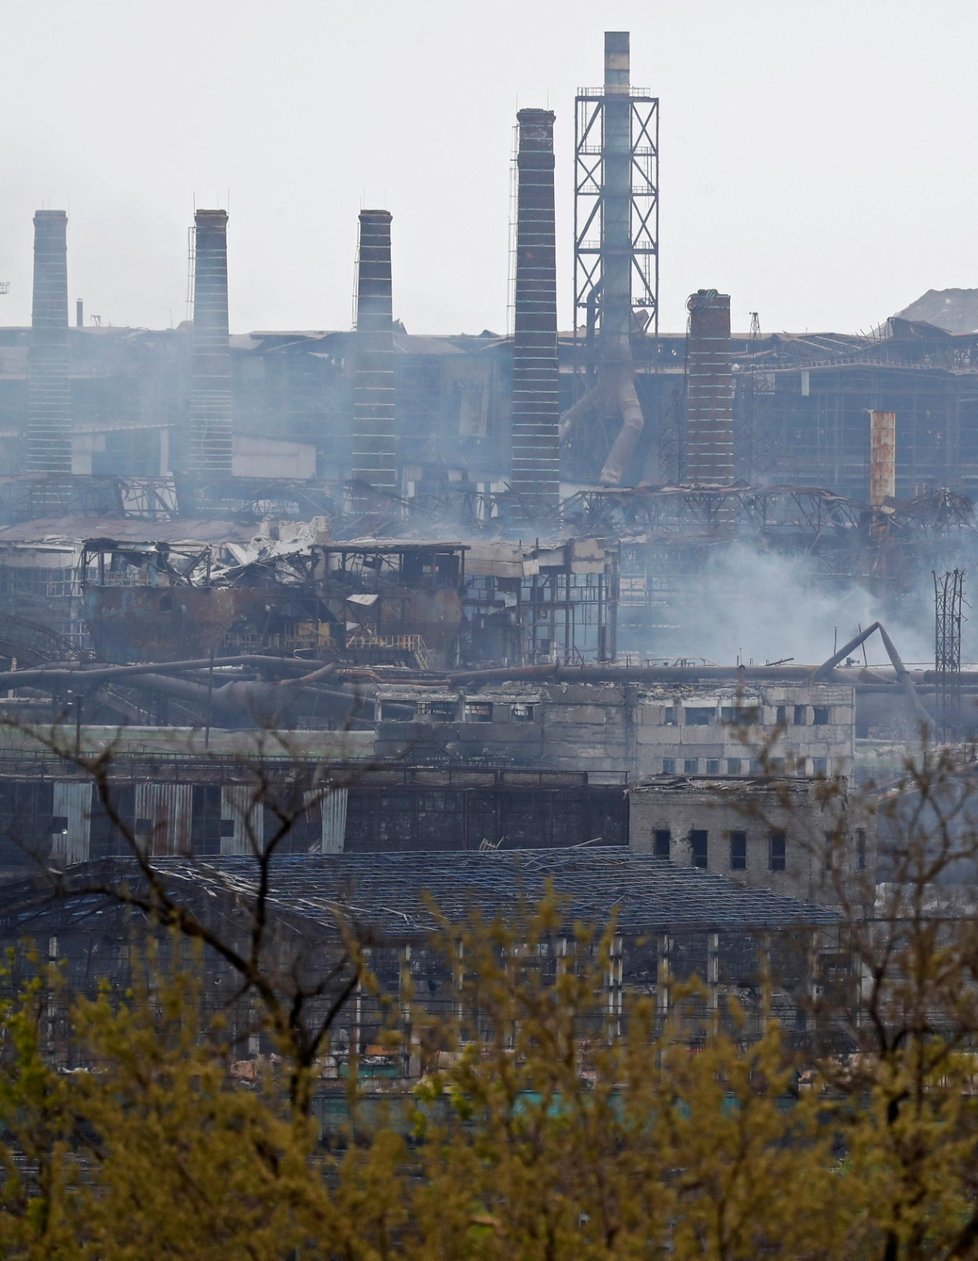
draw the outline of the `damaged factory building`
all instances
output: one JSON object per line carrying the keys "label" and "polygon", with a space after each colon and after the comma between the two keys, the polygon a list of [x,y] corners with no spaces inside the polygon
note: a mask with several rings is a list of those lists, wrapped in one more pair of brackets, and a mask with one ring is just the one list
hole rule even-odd
{"label": "damaged factory building", "polygon": [[[228,872],[274,840],[291,875],[282,906],[299,906],[303,861],[322,900],[332,878],[368,885],[379,916],[407,889],[413,917],[395,947],[419,944],[421,888],[450,890],[457,870],[495,911],[515,896],[514,874],[564,873],[567,893],[612,916],[614,879],[647,892],[649,913],[633,905],[624,974],[649,979],[669,956],[670,896],[691,935],[688,972],[708,977],[715,1000],[740,965],[718,960],[719,942],[781,925],[832,926],[840,872],[873,879],[877,862],[873,811],[850,809],[854,785],[892,771],[922,730],[951,741],[975,735],[975,684],[961,674],[959,610],[957,656],[906,664],[881,623],[919,607],[937,575],[978,554],[972,494],[978,485],[978,332],[937,326],[922,307],[895,315],[871,336],[731,331],[732,296],[703,287],[689,298],[686,332],[659,330],[659,99],[632,83],[629,33],[606,33],[603,84],[574,101],[574,303],[570,329],[558,324],[554,112],[523,108],[516,119],[513,334],[412,335],[396,316],[399,221],[384,207],[359,212],[354,328],[230,333],[227,274],[234,261],[234,224],[224,209],[196,210],[192,238],[193,320],[164,331],[69,324],[67,215],[37,212],[32,326],[0,331],[0,872],[9,880],[145,852],[184,876],[195,858]],[[755,661],[734,636],[734,608],[754,610],[762,583],[785,612],[783,654]],[[887,663],[872,665],[864,642],[878,631]],[[660,935],[661,959],[640,953],[644,932]],[[297,909],[318,933],[321,906]],[[0,936],[16,922],[0,897]],[[811,634],[802,647],[788,638],[800,621]],[[384,892],[384,856],[398,879]]]}

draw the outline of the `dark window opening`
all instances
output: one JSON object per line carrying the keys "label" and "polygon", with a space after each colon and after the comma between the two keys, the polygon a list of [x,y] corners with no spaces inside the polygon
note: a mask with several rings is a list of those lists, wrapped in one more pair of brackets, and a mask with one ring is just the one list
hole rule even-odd
{"label": "dark window opening", "polygon": [[778,725],[783,726],[787,724],[787,707],[784,705],[778,705],[776,711],[776,721]]}
{"label": "dark window opening", "polygon": [[769,871],[784,871],[786,867],[786,839],[784,834],[780,832],[771,832],[769,839]]}
{"label": "dark window opening", "polygon": [[669,859],[671,855],[671,832],[667,829],[654,830],[653,837],[653,852],[656,857]]}
{"label": "dark window opening", "polygon": [[721,766],[719,759],[707,759],[706,764],[706,774],[719,774]]}
{"label": "dark window opening", "polygon": [[696,774],[698,771],[698,767],[699,759],[695,758],[686,758],[684,761],[684,772],[687,774]]}
{"label": "dark window opening", "polygon": [[795,705],[793,715],[793,725],[806,725],[806,711],[807,707],[804,705]]}
{"label": "dark window opening", "polygon": [[741,775],[741,759],[737,758],[727,758],[727,775]]}
{"label": "dark window opening", "polygon": [[676,769],[675,758],[663,758],[662,767],[663,774],[674,774]]}
{"label": "dark window opening", "polygon": [[830,721],[830,708],[826,706],[815,706],[813,709],[813,724],[817,726],[828,725]]}
{"label": "dark window opening", "polygon": [[863,828],[856,829],[857,853],[857,869],[865,872],[867,855],[866,846],[866,830]]}
{"label": "dark window opening", "polygon": [[708,868],[708,832],[704,830],[694,830],[689,833],[692,866],[704,869]]}
{"label": "dark window opening", "polygon": [[711,707],[686,707],[684,711],[684,717],[687,725],[709,725],[713,722],[715,715],[715,710]]}
{"label": "dark window opening", "polygon": [[747,870],[747,833],[743,831],[731,831],[730,836],[730,868],[734,870]]}

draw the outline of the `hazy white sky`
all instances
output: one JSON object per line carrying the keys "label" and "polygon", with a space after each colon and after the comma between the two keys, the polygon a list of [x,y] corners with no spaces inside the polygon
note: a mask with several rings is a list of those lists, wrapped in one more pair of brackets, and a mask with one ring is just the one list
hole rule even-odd
{"label": "hazy white sky", "polygon": [[633,83],[661,97],[660,328],[681,330],[687,293],[704,286],[731,292],[735,328],[756,308],[764,330],[865,330],[932,287],[978,286],[978,165],[974,158],[976,0],[527,0],[119,0],[1,0],[0,278],[12,287],[0,300],[0,324],[29,321],[33,210],[65,207],[69,214],[69,292],[106,323],[165,327],[185,316],[187,230],[195,207],[229,206],[231,328],[344,328],[350,325],[357,214],[363,205],[393,212],[395,312],[412,332],[506,330],[511,149],[516,109],[529,105],[555,109],[561,326],[570,325],[573,99],[576,89],[601,83],[604,29],[631,30]]}

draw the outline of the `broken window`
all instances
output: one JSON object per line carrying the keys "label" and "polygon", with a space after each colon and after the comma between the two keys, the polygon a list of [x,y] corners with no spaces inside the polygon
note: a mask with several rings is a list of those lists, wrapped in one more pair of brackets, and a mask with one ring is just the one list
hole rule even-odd
{"label": "broken window", "polygon": [[464,709],[464,717],[466,721],[475,722],[491,722],[493,718],[493,705],[489,702],[466,702]]}
{"label": "broken window", "polygon": [[728,725],[746,726],[758,722],[759,712],[756,703],[748,706],[721,706],[721,723]]}
{"label": "broken window", "polygon": [[728,758],[726,763],[727,775],[739,775],[742,773],[741,768],[742,763],[740,758]]}
{"label": "broken window", "polygon": [[743,831],[731,831],[730,836],[730,869],[735,870],[747,870],[747,833]]}
{"label": "broken window", "polygon": [[511,718],[515,721],[532,721],[534,716],[534,705],[530,703],[513,703],[510,708]]}
{"label": "broken window", "polygon": [[654,831],[653,836],[653,852],[656,857],[669,859],[671,855],[671,832],[667,829],[659,829]]}
{"label": "broken window", "polygon": [[830,721],[830,707],[826,706],[815,706],[813,709],[813,724],[819,726],[828,725]]}
{"label": "broken window", "polygon": [[805,725],[807,716],[806,712],[807,708],[805,705],[795,705],[793,711],[793,725]]}
{"label": "broken window", "polygon": [[715,709],[712,707],[686,707],[684,711],[684,717],[687,725],[709,725],[714,721],[715,715]]}
{"label": "broken window", "polygon": [[813,774],[817,776],[825,776],[827,773],[828,763],[828,759],[824,757],[814,757],[812,761]]}
{"label": "broken window", "polygon": [[414,702],[402,701],[382,701],[380,708],[380,715],[381,721],[392,721],[409,722],[415,719],[417,712],[417,706]]}
{"label": "broken window", "polygon": [[706,759],[706,773],[709,775],[716,775],[720,774],[721,764],[719,759]]}
{"label": "broken window", "polygon": [[675,725],[675,707],[671,706],[663,708],[663,721],[664,725]]}
{"label": "broken window", "polygon": [[662,772],[665,774],[674,774],[676,769],[675,758],[663,758],[662,763]]}
{"label": "broken window", "polygon": [[684,761],[684,772],[687,774],[697,775],[699,759],[697,758],[686,758]]}
{"label": "broken window", "polygon": [[778,705],[776,709],[776,723],[780,726],[786,725],[787,721],[787,707],[784,705]]}
{"label": "broken window", "polygon": [[429,701],[427,705],[427,712],[432,722],[452,722],[456,720],[457,714],[457,704],[453,701]]}
{"label": "broken window", "polygon": [[691,858],[692,866],[704,869],[708,868],[708,831],[693,829],[689,835]]}
{"label": "broken window", "polygon": [[769,840],[769,871],[784,871],[786,867],[786,839],[783,832],[775,831],[770,833]]}

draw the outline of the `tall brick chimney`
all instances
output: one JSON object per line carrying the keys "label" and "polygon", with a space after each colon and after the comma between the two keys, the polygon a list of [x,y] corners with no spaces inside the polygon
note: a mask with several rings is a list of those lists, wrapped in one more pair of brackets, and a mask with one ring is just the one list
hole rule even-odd
{"label": "tall brick chimney", "polygon": [[232,471],[232,433],[227,260],[227,212],[223,210],[196,210],[195,215],[194,290],[191,368],[189,474],[230,476]]}
{"label": "tall brick chimney", "polygon": [[396,494],[398,490],[396,417],[394,382],[391,251],[391,215],[386,209],[361,210],[359,217],[359,246],[357,270],[357,294],[354,385],[353,390],[353,440],[351,478],[384,493]]}
{"label": "tall brick chimney", "polygon": [[29,355],[28,397],[27,471],[53,474],[71,474],[71,409],[68,356],[68,309],[66,243],[67,214],[61,210],[38,210],[33,218],[35,231],[32,321]]}
{"label": "tall brick chimney", "polygon": [[731,347],[730,297],[715,290],[699,290],[688,299],[689,325],[687,343],[687,412],[685,478],[688,482],[729,486],[733,480],[733,385]]}
{"label": "tall brick chimney", "polygon": [[518,114],[517,183],[517,213],[512,414],[512,462],[511,487],[529,512],[556,512],[559,505],[559,386],[558,382],[553,138],[554,112],[538,109],[523,109]]}

